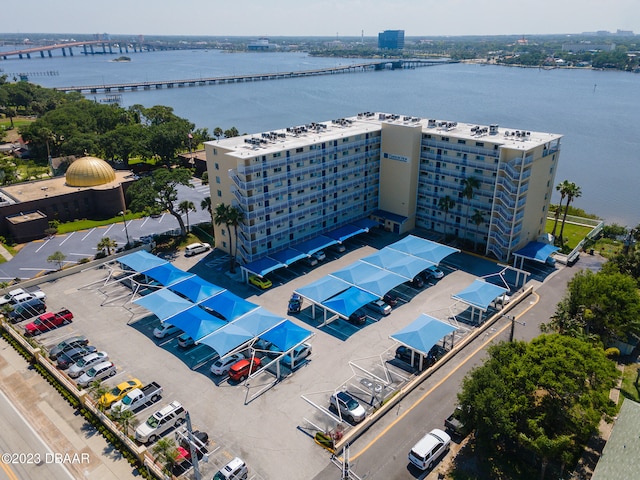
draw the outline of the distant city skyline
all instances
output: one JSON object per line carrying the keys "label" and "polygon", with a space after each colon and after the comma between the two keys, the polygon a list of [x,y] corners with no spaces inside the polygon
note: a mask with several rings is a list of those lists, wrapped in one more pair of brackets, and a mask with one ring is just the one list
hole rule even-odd
{"label": "distant city skyline", "polygon": [[611,0],[605,3],[594,0],[527,0],[516,2],[509,0],[340,0],[309,1],[285,0],[226,2],[211,0],[184,0],[178,3],[165,0],[112,0],[106,3],[69,0],[54,2],[47,0],[24,0],[9,11],[7,7],[2,9],[7,21],[0,29],[8,33],[97,33],[143,35],[252,36],[309,36],[356,37],[362,35],[372,37],[385,30],[404,30],[407,37],[420,36],[574,34],[586,32],[625,30],[640,34],[640,2],[636,0]]}

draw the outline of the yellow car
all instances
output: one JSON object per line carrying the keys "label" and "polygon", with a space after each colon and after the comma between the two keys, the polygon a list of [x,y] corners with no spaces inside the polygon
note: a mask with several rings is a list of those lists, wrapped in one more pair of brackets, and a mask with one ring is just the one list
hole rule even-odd
{"label": "yellow car", "polygon": [[122,399],[127,393],[136,388],[142,388],[143,386],[141,381],[135,378],[125,382],[120,383],[110,391],[103,395],[100,399],[100,403],[105,409],[110,407],[113,403]]}
{"label": "yellow car", "polygon": [[267,289],[271,287],[272,283],[269,279],[265,278],[261,278],[255,275],[251,275],[249,278],[249,283],[250,283],[262,289]]}

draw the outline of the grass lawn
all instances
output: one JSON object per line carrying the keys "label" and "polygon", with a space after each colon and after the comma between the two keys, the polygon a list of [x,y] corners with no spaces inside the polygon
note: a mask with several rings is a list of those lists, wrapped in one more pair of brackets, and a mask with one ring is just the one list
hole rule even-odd
{"label": "grass lawn", "polygon": [[[572,249],[576,247],[580,241],[586,237],[586,236],[593,228],[569,223],[565,223],[563,232],[563,236],[566,240],[566,244]],[[553,230],[554,220],[547,219],[545,232],[550,234]],[[561,227],[561,221],[559,221],[556,232],[558,235]]]}
{"label": "grass lawn", "polygon": [[640,367],[640,364],[635,363],[625,365],[623,375],[621,389],[620,391],[621,395],[620,403],[622,400],[622,396],[638,402],[640,402],[640,383],[636,384],[636,380],[638,377],[638,371]]}
{"label": "grass lawn", "polygon": [[[123,217],[119,215],[112,218],[100,220],[91,220],[85,219],[64,223],[58,224],[58,233],[61,234],[68,233],[76,231],[89,229],[121,222],[123,222]],[[125,217],[127,221],[144,217],[144,213],[127,213]]]}

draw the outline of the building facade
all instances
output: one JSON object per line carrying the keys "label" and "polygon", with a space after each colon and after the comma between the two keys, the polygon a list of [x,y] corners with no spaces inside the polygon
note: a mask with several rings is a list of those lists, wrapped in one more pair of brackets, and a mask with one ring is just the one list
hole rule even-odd
{"label": "building facade", "polygon": [[[242,210],[245,220],[238,228],[237,254],[241,263],[248,263],[364,217],[376,220],[382,228],[401,234],[419,227],[458,237],[482,245],[486,253],[506,262],[512,252],[538,238],[544,231],[560,149],[560,135],[500,128],[496,125],[483,126],[381,113],[365,112],[356,116],[258,134],[207,142],[205,148],[212,203],[232,205]],[[226,228],[218,226],[215,231],[216,247],[228,252],[235,239],[229,239]]]}
{"label": "building facade", "polygon": [[404,30],[386,30],[379,33],[378,36],[378,49],[397,50],[402,50],[404,47]]}

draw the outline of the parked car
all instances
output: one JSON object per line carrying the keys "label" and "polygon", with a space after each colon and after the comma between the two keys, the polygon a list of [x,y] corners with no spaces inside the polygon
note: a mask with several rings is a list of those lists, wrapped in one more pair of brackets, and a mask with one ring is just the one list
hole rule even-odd
{"label": "parked car", "polygon": [[182,333],[178,338],[178,345],[183,348],[187,348],[195,345],[195,342],[193,338],[186,333]]}
{"label": "parked car", "polygon": [[236,363],[245,358],[243,354],[237,353],[230,355],[226,357],[220,358],[213,363],[210,369],[211,374],[219,376],[226,375],[232,365]]}
{"label": "parked car", "polygon": [[143,386],[141,381],[135,378],[128,381],[123,382],[119,384],[111,390],[103,395],[100,399],[100,404],[106,409],[108,408],[115,402],[122,399],[127,393],[136,388],[142,388]]}
{"label": "parked car", "polygon": [[[207,433],[197,430],[192,432],[193,445],[195,449],[197,458],[201,459],[207,451],[208,440],[209,438]],[[181,437],[178,447],[177,446],[178,455],[175,462],[178,463],[191,460],[191,451],[188,439],[187,439],[186,434]]]}
{"label": "parked car", "polygon": [[244,461],[237,457],[232,460],[215,474],[212,480],[246,480],[248,476],[248,470],[246,465]]}
{"label": "parked car", "polygon": [[164,322],[159,326],[154,329],[153,332],[154,337],[161,339],[174,334],[182,331],[181,329],[167,322]]}
{"label": "parked car", "polygon": [[9,312],[8,316],[11,323],[16,323],[41,314],[45,313],[47,308],[45,303],[41,299],[35,298],[31,298],[27,300],[13,305],[13,309]]}
{"label": "parked car", "polygon": [[461,416],[463,412],[461,406],[457,406],[450,416],[445,419],[444,425],[447,430],[455,435],[459,437],[465,437],[469,432],[469,428],[465,426],[465,425],[461,419]]}
{"label": "parked car", "polygon": [[395,307],[398,303],[398,298],[394,295],[390,293],[388,293],[383,296],[383,301],[392,307]]}
{"label": "parked car", "polygon": [[301,311],[302,303],[303,302],[302,298],[299,294],[295,293],[293,293],[288,303],[288,313],[291,314],[298,313]]}
{"label": "parked car", "polygon": [[320,262],[325,260],[326,259],[326,255],[323,249],[312,254],[312,256],[318,260]]}
{"label": "parked car", "polygon": [[46,294],[40,290],[29,292],[21,288],[20,288],[9,291],[7,294],[0,298],[0,305],[8,304],[15,304],[23,302],[30,299],[35,298],[39,299],[43,301],[46,300]]}
{"label": "parked car", "polygon": [[153,443],[162,435],[171,428],[178,427],[184,423],[187,413],[183,406],[178,401],[174,401],[152,414],[144,423],[137,427],[135,434],[135,439],[142,443]]}
{"label": "parked car", "polygon": [[86,337],[82,335],[71,337],[61,342],[55,346],[49,351],[49,355],[50,359],[55,360],[59,354],[68,349],[80,346],[88,345],[89,341]]}
{"label": "parked car", "polygon": [[449,450],[451,441],[451,437],[447,433],[440,429],[433,429],[414,445],[409,454],[409,461],[418,468],[423,471],[431,468],[435,462]]}
{"label": "parked car", "polygon": [[122,399],[115,402],[110,407],[112,412],[119,410],[120,412],[128,410],[135,410],[144,405],[157,402],[162,395],[163,389],[158,383],[153,382],[141,388],[136,388],[128,392]]}
{"label": "parked car", "polygon": [[380,314],[385,316],[389,315],[392,311],[392,308],[386,303],[382,300],[377,300],[375,301],[370,303],[366,305],[367,307],[368,308]]}
{"label": "parked car", "polygon": [[424,287],[424,282],[421,276],[417,275],[415,278],[407,283],[413,288],[420,289]]}
{"label": "parked car", "polygon": [[353,324],[358,326],[363,325],[367,322],[366,321],[367,316],[365,312],[360,309],[359,309],[354,312],[348,317],[348,321]]}
{"label": "parked car", "polygon": [[366,414],[365,408],[361,406],[357,400],[344,390],[333,394],[330,398],[330,407],[339,412],[341,417],[353,423],[359,423],[365,418]]}
{"label": "parked car", "polygon": [[206,243],[193,243],[185,247],[185,256],[191,256],[209,251],[211,247],[210,244]]}
{"label": "parked car", "polygon": [[90,384],[95,381],[101,381],[116,374],[116,367],[111,361],[106,361],[93,366],[77,379],[78,386],[82,387],[86,387]]}
{"label": "parked car", "polygon": [[280,361],[281,363],[290,368],[294,368],[312,353],[312,347],[309,343],[304,343],[294,348],[292,352],[290,352],[283,356]]}
{"label": "parked car", "polygon": [[[412,362],[412,349],[405,346],[400,346],[396,349],[395,356],[396,358],[415,367],[419,367],[420,355],[417,351],[413,353],[413,365]],[[435,344],[429,351],[427,355],[423,357],[423,362],[422,364],[423,368],[427,368],[431,366],[445,353],[441,346]]]}
{"label": "parked car", "polygon": [[49,331],[63,325],[66,325],[72,321],[74,315],[67,309],[63,309],[56,313],[50,312],[41,315],[34,321],[26,325],[25,326],[25,335],[29,336],[31,335],[35,336]]}
{"label": "parked car", "polygon": [[97,349],[93,346],[86,345],[71,348],[64,351],[57,357],[56,361],[58,369],[66,369],[75,363],[81,358],[91,353],[95,353]]}
{"label": "parked car", "polygon": [[444,273],[441,269],[434,265],[432,265],[423,271],[423,276],[425,280],[432,279],[438,280],[443,278],[444,277]]}
{"label": "parked car", "polygon": [[314,255],[310,255],[304,258],[304,262],[310,267],[316,266],[318,263],[318,259],[313,256]]}
{"label": "parked car", "polygon": [[109,358],[107,352],[102,351],[100,352],[95,352],[84,356],[70,366],[67,372],[67,375],[72,378],[76,378],[82,375],[86,371],[93,366],[99,363],[106,362]]}
{"label": "parked car", "polygon": [[255,275],[251,275],[249,278],[249,283],[260,288],[261,289],[266,289],[270,288],[272,285],[272,281],[266,278],[261,278]]}
{"label": "parked car", "polygon": [[346,248],[343,244],[339,243],[334,245],[333,246],[334,250],[339,253],[341,253],[345,252]]}
{"label": "parked car", "polygon": [[251,359],[244,359],[240,360],[231,366],[229,370],[229,378],[234,381],[239,382],[243,381],[246,378],[252,373],[258,370],[261,366],[261,362],[260,358],[256,357],[252,357]]}

